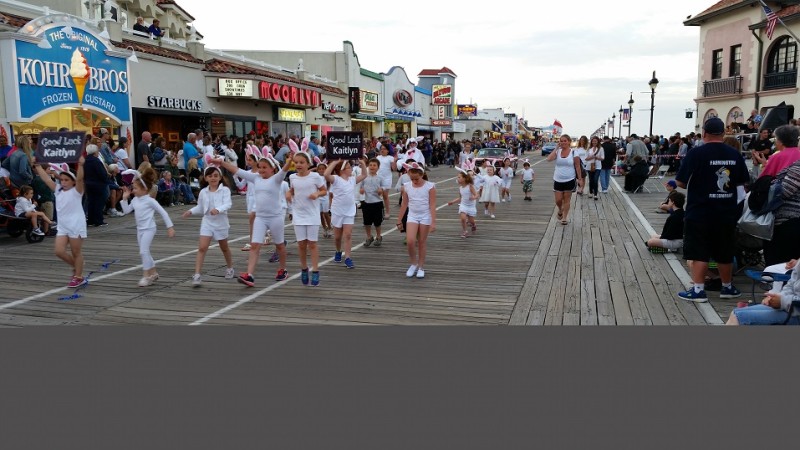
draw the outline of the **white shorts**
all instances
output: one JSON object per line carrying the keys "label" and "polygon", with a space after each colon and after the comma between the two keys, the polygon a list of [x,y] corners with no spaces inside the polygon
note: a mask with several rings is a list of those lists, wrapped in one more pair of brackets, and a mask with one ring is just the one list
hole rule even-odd
{"label": "white shorts", "polygon": [[318,242],[319,231],[320,225],[295,225],[294,228],[297,242],[306,241]]}
{"label": "white shorts", "polygon": [[510,179],[506,180],[502,180],[502,182],[501,187],[505,189],[510,189],[512,184],[512,180]]}
{"label": "white shorts", "polygon": [[416,223],[422,225],[431,225],[432,221],[432,218],[430,214],[427,214],[423,216],[413,216],[409,214],[407,221],[407,223]]}
{"label": "white shorts", "polygon": [[354,216],[347,216],[335,214],[331,218],[331,225],[336,228],[341,228],[345,225],[354,225]]}
{"label": "white shorts", "polygon": [[63,224],[59,223],[57,228],[57,232],[56,236],[66,236],[70,238],[87,238],[87,228],[85,222],[82,226],[74,227],[75,228],[70,227],[66,224],[62,225]]}
{"label": "white shorts", "polygon": [[218,241],[227,239],[229,235],[229,229],[216,229],[210,226],[201,223],[200,236],[211,237],[213,240]]}
{"label": "white shorts", "polygon": [[253,195],[247,195],[246,197],[247,213],[249,214],[255,212],[255,206],[256,208],[255,200],[255,196]]}
{"label": "white shorts", "polygon": [[674,250],[672,251],[680,250],[683,246],[683,239],[670,240],[664,239],[660,239],[661,243],[661,246],[669,250]]}
{"label": "white shorts", "polygon": [[459,206],[459,214],[465,213],[468,216],[474,217],[477,215],[477,211],[475,207],[470,208],[466,208],[462,206]]}
{"label": "white shorts", "polygon": [[256,216],[253,226],[253,232],[251,242],[255,244],[263,244],[268,230],[271,232],[273,242],[278,243],[284,243],[284,216],[266,217],[260,217]]}
{"label": "white shorts", "polygon": [[387,189],[391,189],[392,185],[392,178],[391,174],[387,176],[381,176],[380,183],[380,187],[385,190]]}
{"label": "white shorts", "polygon": [[320,212],[325,213],[331,212],[330,211],[330,204],[329,197],[330,196],[326,195],[325,196],[319,197]]}

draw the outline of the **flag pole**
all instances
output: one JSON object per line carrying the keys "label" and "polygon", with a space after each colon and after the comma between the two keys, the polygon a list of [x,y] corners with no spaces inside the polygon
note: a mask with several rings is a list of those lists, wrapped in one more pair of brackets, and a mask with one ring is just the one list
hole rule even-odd
{"label": "flag pole", "polygon": [[[787,32],[796,42],[800,42],[800,40],[788,26],[783,22],[781,18],[776,15],[776,18],[778,22],[779,23],[785,28]],[[764,1],[765,0],[759,0],[763,7],[768,7]],[[762,11],[766,12],[763,8],[762,9]]]}

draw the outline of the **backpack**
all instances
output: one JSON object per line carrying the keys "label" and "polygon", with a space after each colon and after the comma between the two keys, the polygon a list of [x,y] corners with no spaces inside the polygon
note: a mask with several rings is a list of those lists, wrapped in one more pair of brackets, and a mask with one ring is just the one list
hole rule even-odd
{"label": "backpack", "polygon": [[764,175],[755,180],[750,186],[750,194],[748,197],[748,208],[752,211],[760,214],[762,210],[767,204],[772,183],[775,178],[774,176]]}

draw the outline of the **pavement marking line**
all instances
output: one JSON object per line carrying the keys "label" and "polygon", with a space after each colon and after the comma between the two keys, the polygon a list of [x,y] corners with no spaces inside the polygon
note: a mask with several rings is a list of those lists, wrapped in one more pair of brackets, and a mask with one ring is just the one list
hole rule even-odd
{"label": "pavement marking line", "polygon": [[[680,261],[675,253],[665,253],[664,256],[675,274],[683,284],[686,289],[689,289],[693,283],[690,276],[683,265]],[[611,180],[622,195],[626,202],[649,234],[652,235],[661,234],[654,230],[640,210],[620,187],[616,180],[612,176]],[[695,303],[700,313],[709,324],[714,325],[723,325],[723,321],[709,302],[703,303]]]}
{"label": "pavement marking line", "polygon": [[[42,298],[69,290],[74,290],[75,288],[64,287],[60,288],[57,288],[16,301],[0,305],[0,310],[8,309]],[[128,268],[91,278],[90,283],[93,281],[98,281],[133,271],[142,268],[142,263]],[[170,256],[162,259],[156,260],[156,264],[188,256],[197,252],[199,250],[194,250]],[[249,235],[227,241],[229,243],[233,243],[244,239],[248,239]],[[213,244],[209,249],[218,247],[220,244]]]}
{"label": "pavement marking line", "polygon": [[[194,326],[201,325],[209,321],[217,318],[241,306],[254,300],[259,297],[276,289],[300,277],[300,273],[296,273],[286,279],[262,289],[208,315],[189,324],[189,326]],[[332,257],[318,263],[320,268],[333,261]],[[396,226],[381,234],[385,236],[398,230]],[[359,249],[364,246],[364,242],[361,243],[351,248],[351,252]],[[445,203],[435,209],[437,211],[449,206]],[[437,182],[436,184],[447,182],[455,179],[455,177]]]}

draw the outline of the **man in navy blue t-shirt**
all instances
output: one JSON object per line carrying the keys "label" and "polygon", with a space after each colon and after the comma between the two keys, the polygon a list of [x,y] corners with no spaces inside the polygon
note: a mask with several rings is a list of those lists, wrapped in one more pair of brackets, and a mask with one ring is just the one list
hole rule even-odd
{"label": "man in navy blue t-shirt", "polygon": [[732,265],[735,252],[735,234],[739,213],[737,198],[737,187],[749,181],[748,171],[743,158],[737,150],[723,143],[725,126],[722,120],[715,117],[706,121],[703,128],[703,145],[692,148],[681,164],[676,180],[679,187],[687,189],[687,202],[685,210],[684,241],[684,259],[692,261],[691,274],[694,286],[688,290],[678,294],[679,298],[696,302],[707,302],[704,283],[709,260],[713,258],[717,263],[723,285],[720,298],[736,298],[742,294],[732,285]]}

